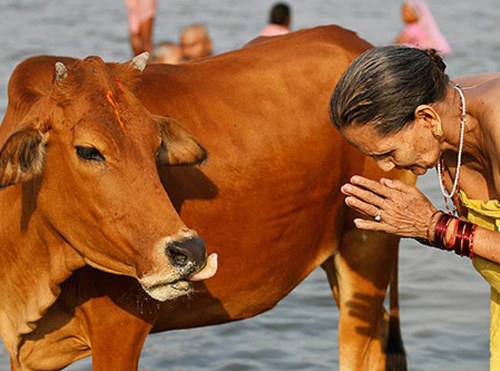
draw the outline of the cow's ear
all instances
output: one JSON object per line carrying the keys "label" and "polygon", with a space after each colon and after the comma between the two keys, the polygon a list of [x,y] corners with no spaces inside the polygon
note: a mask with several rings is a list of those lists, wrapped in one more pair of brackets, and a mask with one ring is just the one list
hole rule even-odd
{"label": "cow's ear", "polygon": [[17,131],[10,136],[0,151],[0,189],[13,184],[27,181],[42,173],[46,146],[47,135],[32,127],[26,127]]}
{"label": "cow's ear", "polygon": [[162,147],[157,155],[158,163],[160,166],[167,165],[191,165],[200,164],[207,159],[207,152],[196,140],[193,136],[186,131],[177,121],[171,118],[162,117],[159,123],[162,140]]}

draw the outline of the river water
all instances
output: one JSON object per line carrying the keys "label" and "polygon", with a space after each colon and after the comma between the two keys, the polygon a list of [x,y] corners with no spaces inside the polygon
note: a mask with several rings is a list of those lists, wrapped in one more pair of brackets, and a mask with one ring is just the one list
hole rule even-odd
{"label": "river water", "polygon": [[[337,370],[337,325],[338,313],[322,270],[316,270],[272,311],[252,319],[218,326],[150,335],[147,340],[139,363],[142,370]],[[488,353],[489,289],[466,259],[420,246],[411,240],[403,240],[400,255],[400,296],[402,329],[410,370],[488,370]],[[5,113],[7,81],[15,65],[29,56],[40,54],[53,54],[80,57],[99,55],[109,61],[124,61],[130,57],[126,16],[123,0],[66,0],[0,0],[1,21],[0,28],[0,114]],[[460,0],[450,1],[428,0],[429,4],[443,32],[453,48],[453,53],[446,59],[450,76],[480,72],[500,70],[500,0]],[[207,23],[217,53],[238,48],[258,33],[265,24],[272,0],[235,1],[223,0],[158,0],[159,4],[154,33],[155,41],[167,39],[176,40],[181,27],[194,21]],[[389,44],[400,29],[400,0],[307,0],[289,0],[293,10],[293,29],[335,23],[350,28],[375,45]],[[436,176],[433,170],[419,180],[419,186],[439,207],[443,207]],[[8,355],[0,344],[0,371],[9,370]],[[69,370],[91,370],[89,359],[73,364]]]}

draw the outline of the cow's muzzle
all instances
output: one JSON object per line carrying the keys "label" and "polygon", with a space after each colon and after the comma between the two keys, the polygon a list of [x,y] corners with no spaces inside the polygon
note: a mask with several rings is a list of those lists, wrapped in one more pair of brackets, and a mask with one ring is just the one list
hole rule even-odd
{"label": "cow's muzzle", "polygon": [[210,278],[214,275],[217,269],[217,254],[213,253],[207,257],[206,253],[205,244],[203,240],[197,237],[195,237],[179,242],[173,242],[168,244],[166,248],[166,254],[169,258],[173,266],[183,271],[183,276],[185,277],[190,281],[198,281]]}
{"label": "cow's muzzle", "polygon": [[138,279],[145,291],[153,298],[159,301],[166,301],[188,293],[191,289],[191,285],[190,281],[198,281],[210,278],[214,275],[217,269],[217,256],[214,252],[207,257],[205,245],[204,241],[197,237],[190,237],[182,240],[170,241],[166,242],[164,246],[164,251],[171,265],[171,273],[166,275],[160,275],[156,274],[143,276]]}
{"label": "cow's muzzle", "polygon": [[168,243],[165,249],[165,252],[174,268],[180,271],[182,276],[187,277],[204,267],[206,263],[206,250],[204,241],[198,237],[191,238],[181,241],[175,241]]}

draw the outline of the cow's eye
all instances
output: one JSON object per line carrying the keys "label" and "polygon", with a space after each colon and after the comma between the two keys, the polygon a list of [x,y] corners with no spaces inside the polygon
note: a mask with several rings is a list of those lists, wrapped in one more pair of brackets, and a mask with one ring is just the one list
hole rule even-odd
{"label": "cow's eye", "polygon": [[79,157],[85,160],[97,161],[100,162],[105,161],[105,159],[103,155],[94,147],[93,147],[76,146],[76,152]]}

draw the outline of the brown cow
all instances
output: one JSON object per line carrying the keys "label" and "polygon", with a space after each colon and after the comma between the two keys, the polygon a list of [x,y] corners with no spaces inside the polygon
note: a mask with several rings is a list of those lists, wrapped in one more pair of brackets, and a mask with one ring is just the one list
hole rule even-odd
{"label": "brown cow", "polygon": [[[186,280],[204,266],[206,261],[204,242],[182,222],[163,188],[157,169],[157,162],[168,164],[189,164],[201,162],[205,157],[205,150],[173,120],[150,114],[134,94],[147,55],[142,55],[123,65],[106,66],[100,58],[92,57],[72,63],[68,69],[63,63],[52,63],[53,82],[42,86],[31,86],[29,74],[15,72],[10,91],[13,99],[0,130],[0,206],[2,210],[0,225],[0,334],[10,354],[14,366],[23,369],[53,368],[50,359],[42,361],[31,356],[40,344],[27,340],[45,333],[44,320],[61,292],[61,284],[76,270],[87,265],[106,272],[138,278],[145,291],[158,300],[170,299],[189,292],[190,283]],[[14,86],[22,82],[20,91]]]}
{"label": "brown cow", "polygon": [[[396,316],[386,343],[383,304],[390,277],[397,264],[397,239],[386,235],[355,230],[339,189],[353,174],[363,174],[371,178],[381,175],[376,165],[341,140],[328,118],[328,103],[335,83],[352,60],[371,45],[351,32],[334,26],[301,31],[259,42],[240,50],[180,66],[153,65],[146,68],[139,94],[146,107],[153,112],[175,118],[204,144],[210,157],[202,169],[190,167],[162,168],[162,181],[183,220],[198,231],[207,243],[207,250],[220,254],[220,268],[214,278],[195,285],[195,292],[185,299],[181,298],[161,304],[147,299],[133,279],[107,273],[88,267],[75,272],[65,283],[66,289],[47,316],[37,336],[25,337],[25,344],[31,346],[33,360],[49,359],[53,368],[63,367],[70,362],[92,354],[93,370],[130,370],[136,368],[144,340],[148,333],[222,323],[251,317],[272,308],[319,265],[325,269],[340,311],[339,324],[339,357],[341,370],[378,370],[395,368],[391,361],[405,359]],[[16,88],[36,94],[38,87],[49,84],[51,65],[59,58],[39,57],[20,65],[14,76],[31,73],[30,84]],[[15,103],[11,95],[9,106]],[[397,307],[390,313],[397,314]]]}

